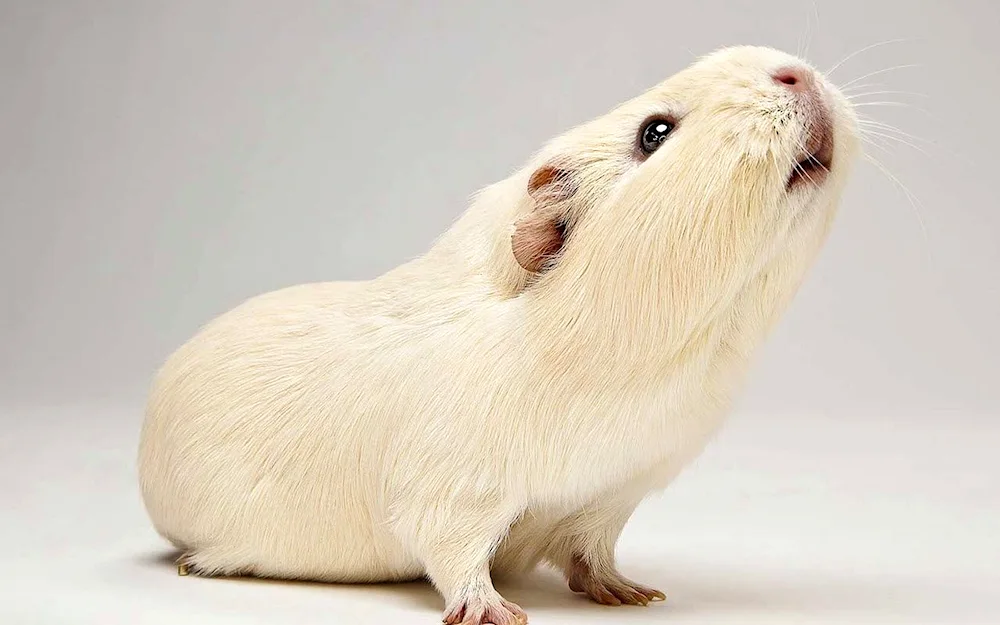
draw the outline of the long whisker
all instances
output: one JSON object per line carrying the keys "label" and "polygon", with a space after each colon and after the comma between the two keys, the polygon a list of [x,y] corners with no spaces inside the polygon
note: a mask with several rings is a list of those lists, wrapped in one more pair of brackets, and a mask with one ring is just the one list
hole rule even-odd
{"label": "long whisker", "polygon": [[[791,161],[793,168],[793,172],[796,172],[805,177],[814,188],[819,188],[820,185],[815,181],[809,173],[794,156]],[[821,163],[815,159],[810,159],[813,166],[817,166],[821,168],[829,174],[829,170]],[[800,139],[798,142],[798,149],[800,153],[807,153],[808,151],[803,143]]]}
{"label": "long whisker", "polygon": [[888,154],[890,152],[888,148],[879,143],[873,138],[862,135],[861,138],[864,143],[872,147],[879,149]]}
{"label": "long whisker", "polygon": [[918,207],[922,205],[912,192],[906,186],[900,182],[898,178],[891,173],[888,168],[872,155],[866,153],[865,160],[875,166],[884,175],[902,191],[909,201],[920,226],[925,243],[929,243],[929,237],[926,225]]}
{"label": "long whisker", "polygon": [[949,157],[957,159],[973,169],[977,169],[983,165],[966,155],[938,142],[911,134],[889,124],[874,120],[860,113],[857,120],[863,133],[867,133],[872,129],[886,132],[895,135],[891,138],[897,139],[902,138],[916,142],[933,149],[934,153],[941,151],[947,152]]}
{"label": "long whisker", "polygon": [[[810,161],[812,166],[821,168],[821,169],[828,174],[830,173],[829,169],[822,163],[818,160],[814,158],[810,157]],[[799,144],[799,148],[800,152],[804,153],[808,153],[807,149],[803,142],[800,139]]]}
{"label": "long whisker", "polygon": [[805,33],[808,33],[809,27],[809,17],[807,13],[806,20],[806,25],[804,31],[799,30],[796,39],[795,57],[803,57],[803,42],[805,37]]}
{"label": "long whisker", "polygon": [[819,185],[800,164],[798,161],[792,158],[790,162],[792,166],[792,175],[796,174],[796,173],[802,176],[815,188],[819,188]]}
{"label": "long whisker", "polygon": [[844,63],[860,54],[873,49],[879,47],[895,43],[899,43],[907,41],[907,39],[897,39],[893,40],[884,41],[872,44],[862,48],[848,55],[824,73],[830,75],[844,64]]}
{"label": "long whisker", "polygon": [[807,35],[805,51],[803,56],[808,58],[812,38],[815,33],[814,29],[819,29],[819,14],[817,0],[812,0],[813,17],[816,17],[811,28],[809,25],[809,15],[807,15]]}
{"label": "long whisker", "polygon": [[875,135],[867,133],[866,131],[862,129],[859,134],[860,138],[869,142],[880,146],[887,145],[892,145],[887,142],[883,142],[881,135]]}
{"label": "long whisker", "polygon": [[901,95],[910,95],[925,98],[930,97],[926,94],[911,91],[889,90],[882,90],[880,91],[875,91],[852,94],[845,94],[848,100],[854,100],[858,98],[867,97],[878,95],[896,94]]}
{"label": "long whisker", "polygon": [[878,101],[874,102],[864,102],[851,104],[855,107],[870,106],[891,106],[908,107],[915,108],[911,104],[903,102],[887,101]]}
{"label": "long whisker", "polygon": [[869,87],[882,87],[885,85],[883,83],[873,82],[867,82],[869,83],[853,84],[848,87],[840,87],[840,90],[845,93],[848,93],[852,91]]}
{"label": "long whisker", "polygon": [[779,161],[778,155],[773,151],[769,151],[769,160],[777,175],[781,176],[785,180],[790,174],[788,173],[790,169],[794,172],[794,160],[790,161],[786,166],[782,167]]}
{"label": "long whisker", "polygon": [[883,74],[892,71],[903,69],[920,67],[920,64],[905,64],[877,70],[856,78],[840,86],[841,90],[861,81],[874,76]]}
{"label": "long whisker", "polygon": [[898,135],[915,141],[919,141],[934,146],[934,142],[906,132],[892,125],[874,120],[860,115],[858,121],[860,125],[879,129],[888,132],[894,133]]}
{"label": "long whisker", "polygon": [[931,158],[931,155],[921,147],[915,144],[890,134],[883,133],[873,130],[867,129],[862,131],[865,135],[882,137],[882,138],[893,141],[912,148],[918,151],[929,158]]}
{"label": "long whisker", "polygon": [[856,109],[863,107],[874,106],[879,106],[900,107],[919,112],[927,116],[933,120],[937,121],[937,117],[932,113],[925,109],[912,103],[891,101],[879,101],[875,102],[869,102],[851,103],[851,106]]}
{"label": "long whisker", "polygon": [[820,186],[804,168],[800,165],[796,165],[797,169],[807,178],[814,188],[819,188]]}

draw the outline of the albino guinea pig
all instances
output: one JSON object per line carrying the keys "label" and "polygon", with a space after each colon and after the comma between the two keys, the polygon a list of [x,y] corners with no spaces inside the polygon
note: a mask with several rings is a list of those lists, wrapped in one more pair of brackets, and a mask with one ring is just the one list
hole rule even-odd
{"label": "albino guinea pig", "polygon": [[857,119],[847,99],[805,62],[772,48],[734,47],[710,54],[650,90],[548,142],[523,169],[482,191],[426,254],[369,281],[304,284],[256,296],[211,322],[169,358],[153,383],[140,444],[139,466],[144,503],[158,532],[184,552],[180,563],[197,575],[239,575],[359,583],[429,579],[444,598],[446,624],[525,623],[525,612],[496,592],[491,577],[548,564],[564,573],[571,589],[604,604],[645,604],[664,595],[625,578],[615,566],[615,543],[635,507],[649,492],[664,488],[703,447],[723,418],[754,351],[787,305],[827,235],[849,170],[859,151]]}

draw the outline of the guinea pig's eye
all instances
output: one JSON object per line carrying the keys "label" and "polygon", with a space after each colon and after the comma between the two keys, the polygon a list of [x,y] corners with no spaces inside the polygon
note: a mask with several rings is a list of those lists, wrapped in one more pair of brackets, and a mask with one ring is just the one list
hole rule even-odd
{"label": "guinea pig's eye", "polygon": [[648,122],[643,129],[639,139],[640,148],[644,154],[649,155],[656,151],[663,144],[676,125],[672,122],[665,119],[655,119]]}

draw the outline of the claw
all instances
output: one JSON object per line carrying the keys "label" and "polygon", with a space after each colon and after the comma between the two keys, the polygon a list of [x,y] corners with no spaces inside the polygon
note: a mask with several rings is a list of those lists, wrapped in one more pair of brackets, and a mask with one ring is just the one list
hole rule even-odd
{"label": "claw", "polygon": [[517,605],[498,597],[498,601],[494,601],[477,598],[467,600],[446,614],[442,621],[446,625],[526,625],[528,621],[526,613]]}
{"label": "claw", "polygon": [[568,575],[569,586],[572,591],[585,594],[598,604],[613,606],[627,605],[646,606],[651,602],[665,601],[666,597],[662,592],[639,585],[625,578],[613,569],[596,571],[583,558],[575,558]]}

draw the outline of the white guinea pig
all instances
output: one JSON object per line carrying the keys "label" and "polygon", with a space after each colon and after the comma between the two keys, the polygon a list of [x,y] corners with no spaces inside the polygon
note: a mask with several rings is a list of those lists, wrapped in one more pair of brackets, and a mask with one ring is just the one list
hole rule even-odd
{"label": "white guinea pig", "polygon": [[491,577],[547,564],[563,571],[572,589],[605,604],[644,604],[664,595],[624,578],[615,567],[615,543],[635,507],[649,492],[663,488],[704,446],[721,421],[754,350],[790,300],[828,233],[849,170],[859,151],[856,117],[847,99],[804,61],[768,47],[734,47],[712,53],[652,89],[551,141],[519,172],[479,192],[466,211],[426,254],[370,281],[306,284],[259,295],[212,321],[168,359],[153,383],[140,443],[139,466],[143,499],[157,532],[183,551],[182,564],[199,575],[240,575],[359,583],[429,578],[444,598],[446,623],[506,625],[526,621],[525,612],[496,592]]}

